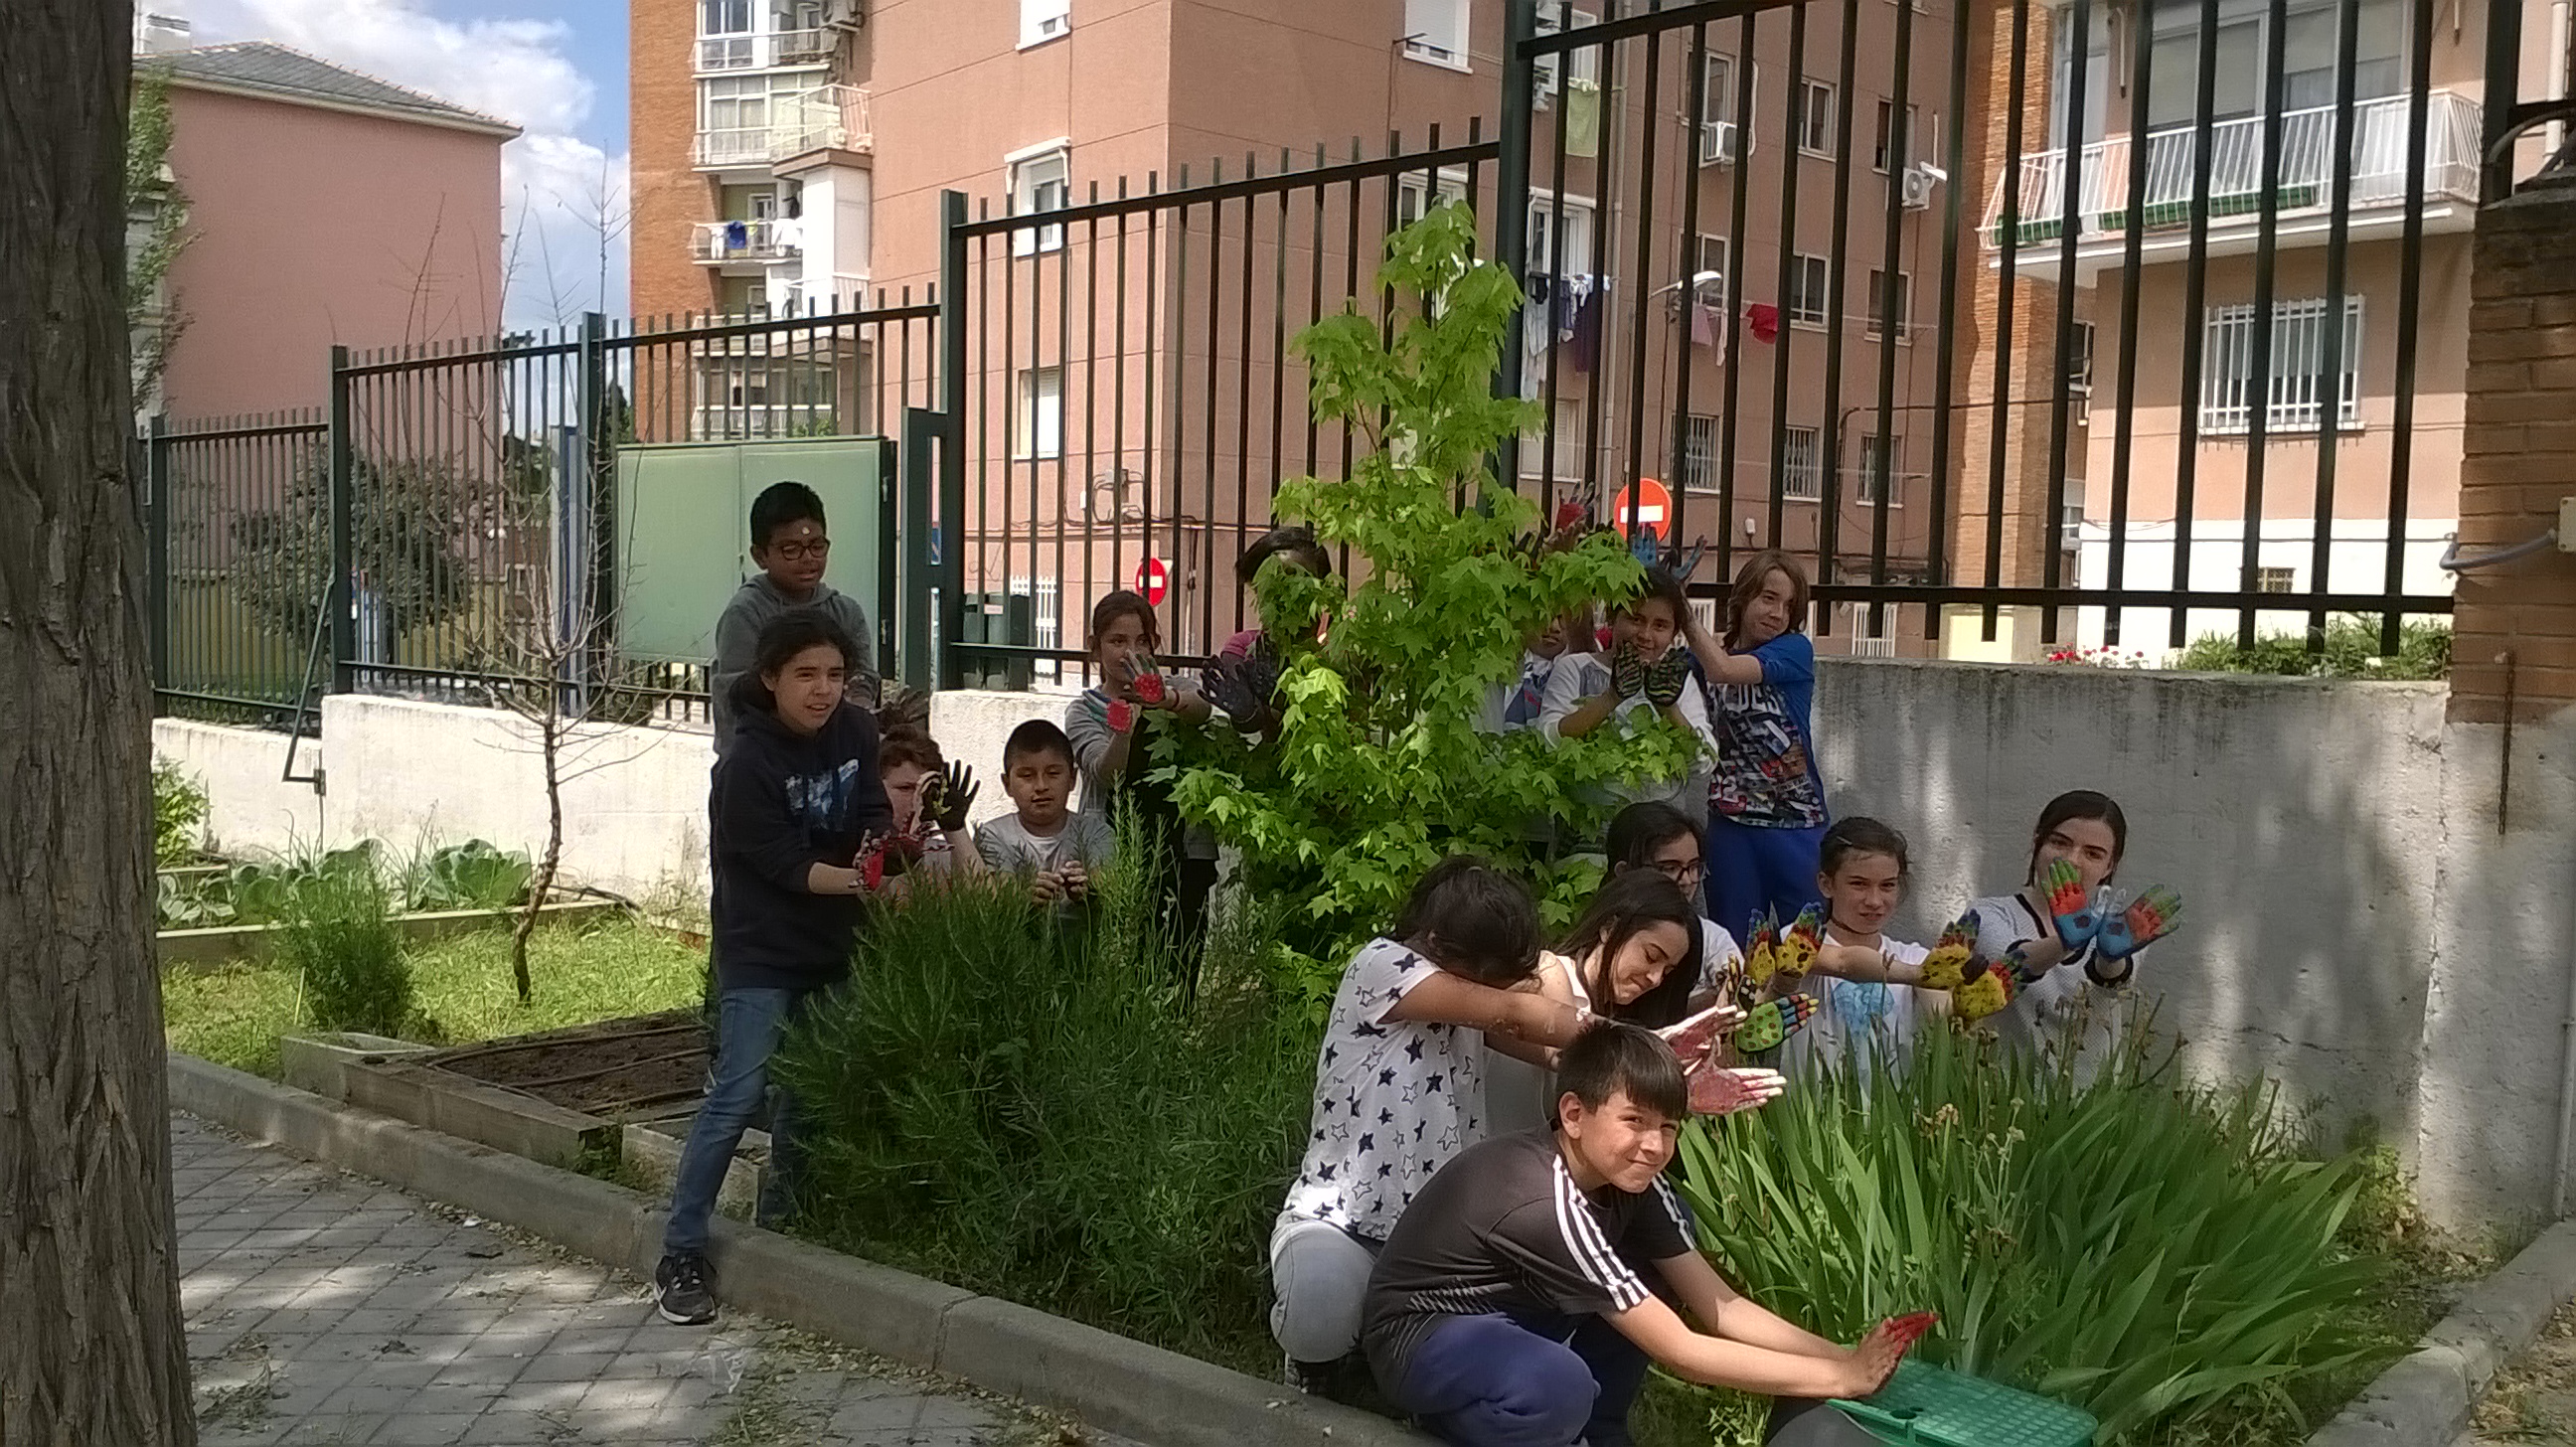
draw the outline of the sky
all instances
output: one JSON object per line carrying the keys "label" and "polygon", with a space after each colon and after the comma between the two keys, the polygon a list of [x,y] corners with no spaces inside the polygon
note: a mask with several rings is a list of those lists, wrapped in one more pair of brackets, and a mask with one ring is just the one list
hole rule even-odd
{"label": "sky", "polygon": [[584,311],[626,312],[627,16],[625,0],[142,0],[138,8],[185,17],[193,25],[192,44],[266,39],[512,122],[525,132],[503,149],[505,326],[518,329],[573,325]]}

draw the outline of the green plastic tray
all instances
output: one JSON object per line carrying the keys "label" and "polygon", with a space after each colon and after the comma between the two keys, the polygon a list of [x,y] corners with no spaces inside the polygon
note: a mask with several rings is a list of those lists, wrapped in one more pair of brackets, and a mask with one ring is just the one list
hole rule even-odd
{"label": "green plastic tray", "polygon": [[1877,1439],[1901,1447],[2079,1447],[2092,1441],[2098,1424],[2090,1414],[2056,1401],[1910,1359],[1904,1362],[1886,1387],[1866,1401],[1834,1400],[1831,1404]]}

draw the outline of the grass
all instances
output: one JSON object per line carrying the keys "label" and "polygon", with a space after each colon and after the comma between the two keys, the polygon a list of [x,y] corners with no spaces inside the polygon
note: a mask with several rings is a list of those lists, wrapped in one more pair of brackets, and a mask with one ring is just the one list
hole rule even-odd
{"label": "grass", "polygon": [[[700,1001],[705,954],[628,920],[541,926],[530,942],[530,967],[535,987],[533,1001],[521,1007],[511,983],[509,932],[499,927],[409,946],[414,979],[414,1018],[403,1034],[428,1043],[468,1043],[695,1005]],[[175,968],[163,972],[165,1031],[171,1049],[272,1078],[279,1074],[277,1036],[309,1023],[295,971],[278,961],[249,961],[210,970]]]}

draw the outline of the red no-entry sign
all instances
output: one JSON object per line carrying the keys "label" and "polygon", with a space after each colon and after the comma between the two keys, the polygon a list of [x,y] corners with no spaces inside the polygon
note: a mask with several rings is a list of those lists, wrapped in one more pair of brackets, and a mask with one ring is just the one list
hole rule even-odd
{"label": "red no-entry sign", "polygon": [[1169,568],[1162,559],[1148,556],[1138,564],[1135,575],[1135,588],[1151,606],[1159,607],[1165,600],[1169,589]]}
{"label": "red no-entry sign", "polygon": [[1662,539],[1672,533],[1672,499],[1668,488],[1656,479],[1645,477],[1638,479],[1633,495],[1628,488],[1619,488],[1615,495],[1614,518],[1618,529],[1623,535],[1634,536],[1638,523]]}

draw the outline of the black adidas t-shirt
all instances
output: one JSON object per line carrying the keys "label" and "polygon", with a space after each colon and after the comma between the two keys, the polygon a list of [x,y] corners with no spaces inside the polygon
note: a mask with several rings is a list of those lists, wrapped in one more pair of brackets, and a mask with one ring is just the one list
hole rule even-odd
{"label": "black adidas t-shirt", "polygon": [[1550,1129],[1498,1136],[1469,1148],[1443,1166],[1405,1209],[1374,1264],[1365,1304],[1362,1345],[1381,1382],[1400,1383],[1422,1341],[1447,1317],[1489,1314],[1608,1314],[1636,1307],[1651,1293],[1629,1262],[1666,1260],[1690,1252],[1688,1217],[1660,1178],[1647,1192],[1631,1194],[1608,1185],[1588,1194],[1578,1188]]}

